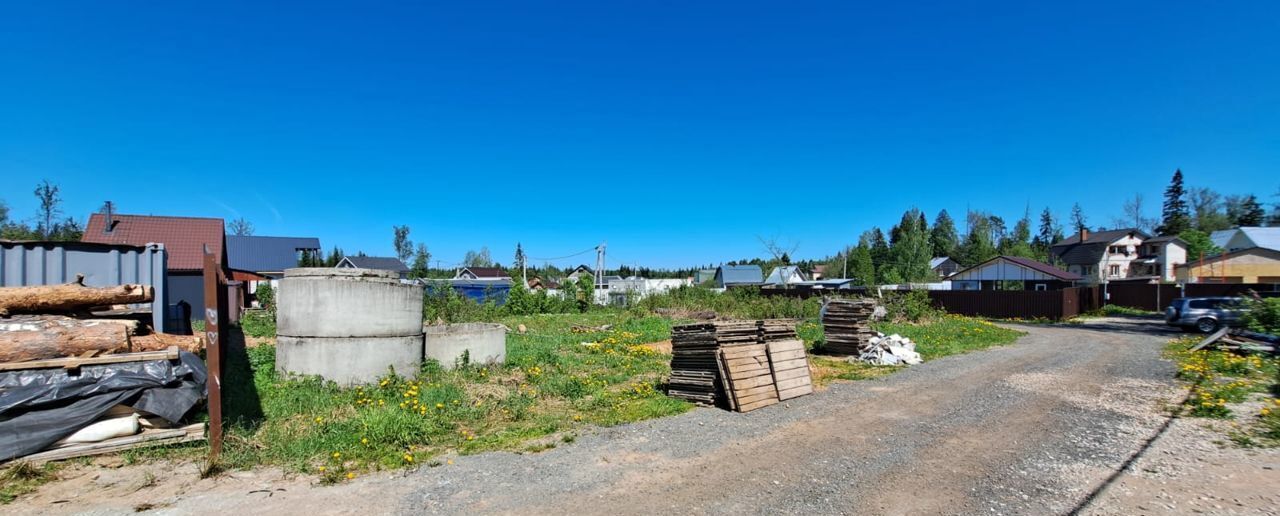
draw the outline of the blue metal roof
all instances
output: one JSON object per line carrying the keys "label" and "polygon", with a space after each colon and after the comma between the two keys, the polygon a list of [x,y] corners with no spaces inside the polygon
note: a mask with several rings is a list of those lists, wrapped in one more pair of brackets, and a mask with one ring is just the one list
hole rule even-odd
{"label": "blue metal roof", "polygon": [[736,266],[721,266],[717,271],[716,278],[717,282],[720,286],[731,284],[760,284],[763,280],[763,276],[762,269],[757,265],[740,265]]}
{"label": "blue metal roof", "polygon": [[244,236],[226,235],[226,243],[229,269],[253,272],[264,272],[281,271],[298,266],[299,250],[319,251],[321,247],[319,238],[300,237]]}
{"label": "blue metal roof", "polygon": [[384,270],[399,272],[408,272],[410,269],[401,261],[396,257],[349,256],[344,258],[357,268]]}

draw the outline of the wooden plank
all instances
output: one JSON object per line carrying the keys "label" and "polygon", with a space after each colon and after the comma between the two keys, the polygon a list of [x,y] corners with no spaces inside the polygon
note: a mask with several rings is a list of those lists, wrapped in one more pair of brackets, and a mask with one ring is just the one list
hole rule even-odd
{"label": "wooden plank", "polygon": [[740,398],[758,393],[777,392],[773,382],[763,383],[758,385],[748,386],[735,380],[734,384],[735,392],[738,396]]}
{"label": "wooden plank", "polygon": [[1227,334],[1228,328],[1224,327],[1206,337],[1197,344],[1189,349],[1191,351],[1196,351],[1202,349],[1208,345],[1213,343],[1222,338]]}
{"label": "wooden plank", "polygon": [[205,427],[202,422],[175,429],[147,431],[136,435],[116,438],[96,443],[85,443],[41,452],[16,459],[38,465],[46,462],[84,456],[112,453],[136,448],[203,440]]}
{"label": "wooden plank", "polygon": [[768,344],[769,350],[772,353],[797,350],[803,350],[804,346],[803,341],[794,339],[792,340],[781,340],[772,342]]}
{"label": "wooden plank", "polygon": [[797,378],[784,380],[776,382],[776,389],[780,391],[804,385],[811,384],[811,380],[808,376]]}
{"label": "wooden plank", "polygon": [[[726,402],[731,410],[737,410],[737,401],[733,394],[732,386],[724,367],[724,360],[722,359],[716,361],[722,388],[727,398]],[[723,351],[719,353],[723,358]]]}
{"label": "wooden plank", "polygon": [[171,347],[167,350],[135,353],[127,353],[84,358],[76,357],[18,362],[0,363],[0,371],[52,368],[74,368],[89,365],[94,365],[157,360],[175,360],[179,356],[177,347]]}
{"label": "wooden plank", "polygon": [[807,368],[794,368],[783,371],[775,371],[773,376],[776,382],[781,382],[784,380],[789,380],[795,378],[810,378],[810,373]]}
{"label": "wooden plank", "polygon": [[740,351],[732,349],[723,349],[726,360],[740,360],[755,357],[760,357],[765,356],[767,350],[761,349],[746,351]]}
{"label": "wooden plank", "polygon": [[764,399],[747,404],[741,405],[739,411],[742,412],[748,412],[760,408],[778,403],[780,401],[775,397],[769,397],[771,398]]}
{"label": "wooden plank", "polygon": [[805,351],[802,349],[800,350],[787,351],[776,353],[771,353],[769,357],[771,361],[776,362],[800,358],[804,358],[806,355]]}
{"label": "wooden plank", "polygon": [[736,366],[751,365],[768,364],[768,359],[766,355],[762,354],[756,356],[752,356],[747,358],[733,359],[726,360],[726,366],[731,368]]}
{"label": "wooden plank", "polygon": [[783,371],[808,366],[808,361],[804,357],[799,359],[793,359],[774,363],[773,369],[776,371]]}
{"label": "wooden plank", "polygon": [[767,385],[772,385],[774,381],[772,376],[767,374],[743,379],[739,379],[735,378],[734,383],[735,388],[739,390],[747,389]]}
{"label": "wooden plank", "polygon": [[804,385],[806,386],[795,387],[795,388],[783,390],[778,392],[779,399],[783,401],[810,394],[812,394],[813,390],[812,385]]}
{"label": "wooden plank", "polygon": [[777,395],[776,391],[769,391],[767,392],[760,392],[747,396],[742,396],[738,398],[740,405],[744,405],[768,399],[777,399]]}

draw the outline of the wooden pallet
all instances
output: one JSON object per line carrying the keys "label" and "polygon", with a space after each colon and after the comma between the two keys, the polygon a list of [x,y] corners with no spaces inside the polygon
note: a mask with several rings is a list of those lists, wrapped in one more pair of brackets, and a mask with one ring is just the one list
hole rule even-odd
{"label": "wooden pallet", "polygon": [[205,425],[201,422],[173,429],[148,429],[136,435],[113,438],[101,442],[70,444],[14,459],[36,465],[51,461],[87,456],[118,452],[137,448],[204,440]]}
{"label": "wooden pallet", "polygon": [[796,339],[772,342],[768,344],[768,351],[774,384],[778,394],[779,401],[784,401],[812,393],[813,389],[810,368],[803,342]]}
{"label": "wooden pallet", "polygon": [[727,390],[732,400],[732,405],[738,412],[748,412],[766,406],[778,403],[778,393],[775,387],[766,344],[756,344],[730,348],[721,350],[721,360],[727,384]]}

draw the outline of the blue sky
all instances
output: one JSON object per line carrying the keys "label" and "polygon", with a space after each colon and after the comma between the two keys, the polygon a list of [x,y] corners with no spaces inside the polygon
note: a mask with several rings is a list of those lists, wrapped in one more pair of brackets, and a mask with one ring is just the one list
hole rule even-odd
{"label": "blue sky", "polygon": [[264,235],[318,236],[326,246],[390,255],[393,224],[408,224],[445,264],[484,244],[505,263],[519,240],[533,258],[571,254],[607,239],[612,261],[679,267],[763,255],[757,235],[795,243],[801,258],[831,254],[873,224],[888,228],[911,206],[961,216],[966,208],[990,210],[1010,220],[1048,205],[1062,218],[1078,200],[1094,224],[1108,224],[1135,191],[1145,194],[1153,215],[1171,172],[1180,166],[1189,184],[1276,201],[1280,173],[1280,5],[1274,2],[1168,2],[706,3],[650,2],[220,3],[191,6],[134,2],[8,2],[0,10],[0,196],[18,217],[34,213],[33,185],[44,177],[61,184],[67,213],[82,219],[110,198],[124,213],[245,217]]}

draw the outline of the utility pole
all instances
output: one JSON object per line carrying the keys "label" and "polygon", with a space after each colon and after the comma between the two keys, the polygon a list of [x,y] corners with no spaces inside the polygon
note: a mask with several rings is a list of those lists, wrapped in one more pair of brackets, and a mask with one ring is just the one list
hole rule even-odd
{"label": "utility pole", "polygon": [[595,273],[595,282],[596,286],[601,286],[603,282],[606,263],[605,259],[607,242],[603,242],[598,246],[596,247],[597,255],[597,259]]}

